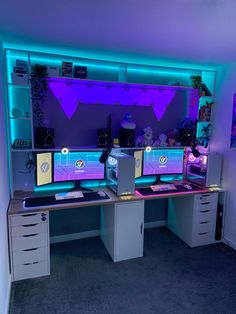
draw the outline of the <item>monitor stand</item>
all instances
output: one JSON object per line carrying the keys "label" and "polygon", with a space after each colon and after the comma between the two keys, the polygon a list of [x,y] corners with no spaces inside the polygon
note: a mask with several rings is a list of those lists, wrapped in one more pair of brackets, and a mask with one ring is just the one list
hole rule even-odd
{"label": "monitor stand", "polygon": [[152,185],[164,184],[168,183],[165,181],[161,181],[161,175],[156,175],[156,179],[153,183]]}
{"label": "monitor stand", "polygon": [[89,192],[91,192],[94,190],[92,189],[91,189],[81,186],[81,181],[75,181],[73,182],[74,186],[74,187],[68,190],[68,192],[73,191]]}

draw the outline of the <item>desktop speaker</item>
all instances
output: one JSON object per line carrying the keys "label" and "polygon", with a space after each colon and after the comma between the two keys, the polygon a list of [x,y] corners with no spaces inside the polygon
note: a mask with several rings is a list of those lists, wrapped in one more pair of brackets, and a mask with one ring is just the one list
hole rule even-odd
{"label": "desktop speaker", "polygon": [[109,147],[111,143],[111,129],[109,128],[101,128],[97,130],[97,138],[98,144],[97,142],[97,147],[106,148],[104,147]]}
{"label": "desktop speaker", "polygon": [[37,148],[53,148],[54,146],[54,130],[53,128],[41,127],[36,127],[35,140],[36,144],[35,142]]}
{"label": "desktop speaker", "polygon": [[128,129],[120,128],[119,133],[119,142],[121,147],[134,147],[135,145],[135,130],[133,129]]}
{"label": "desktop speaker", "polygon": [[187,128],[182,128],[184,129],[180,129],[179,139],[179,143],[180,141],[181,146],[190,146],[193,140],[193,131],[191,129]]}

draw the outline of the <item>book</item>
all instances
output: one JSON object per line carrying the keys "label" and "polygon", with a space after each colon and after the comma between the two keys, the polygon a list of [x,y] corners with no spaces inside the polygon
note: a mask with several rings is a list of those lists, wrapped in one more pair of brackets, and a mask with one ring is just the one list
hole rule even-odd
{"label": "book", "polygon": [[68,77],[72,77],[73,76],[72,73],[73,63],[71,62],[62,62],[62,76]]}
{"label": "book", "polygon": [[81,66],[75,66],[74,69],[74,77],[77,78],[87,78],[87,67]]}

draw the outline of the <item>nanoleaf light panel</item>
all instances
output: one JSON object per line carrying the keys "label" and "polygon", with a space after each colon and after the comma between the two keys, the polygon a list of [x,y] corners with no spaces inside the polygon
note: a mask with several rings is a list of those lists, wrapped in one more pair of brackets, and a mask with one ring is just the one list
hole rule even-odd
{"label": "nanoleaf light panel", "polygon": [[99,82],[86,80],[77,80],[61,78],[52,78],[49,82],[49,87],[60,104],[61,108],[68,119],[71,119],[78,109],[80,104],[93,104],[108,105],[131,106],[151,106],[158,121],[161,120],[170,104],[175,96],[177,87],[168,86],[162,87],[153,85],[133,84],[127,84],[116,82]]}

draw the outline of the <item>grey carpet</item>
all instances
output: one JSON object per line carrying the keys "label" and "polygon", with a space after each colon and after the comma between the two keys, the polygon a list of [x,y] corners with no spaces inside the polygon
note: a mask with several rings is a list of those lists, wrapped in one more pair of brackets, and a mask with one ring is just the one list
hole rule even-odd
{"label": "grey carpet", "polygon": [[10,314],[39,314],[43,313],[72,314],[76,313],[81,314],[115,314],[188,313],[236,313],[236,252],[223,244],[217,244],[191,249],[173,234],[165,228],[145,229],[144,257],[117,263],[111,261],[99,237],[51,245],[51,276],[17,282],[12,285],[12,292]]}

